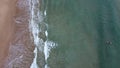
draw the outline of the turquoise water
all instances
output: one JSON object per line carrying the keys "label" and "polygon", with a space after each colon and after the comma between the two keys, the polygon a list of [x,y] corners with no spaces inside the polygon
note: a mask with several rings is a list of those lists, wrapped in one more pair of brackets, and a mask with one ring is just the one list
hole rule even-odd
{"label": "turquoise water", "polygon": [[45,20],[48,25],[48,39],[49,39],[57,43],[59,45],[58,46],[52,49],[50,55],[50,56],[48,59],[48,66],[51,68],[120,68],[120,56],[119,51],[120,53],[120,48],[119,43],[120,45],[120,31],[119,33],[120,27],[120,15],[119,11],[120,11],[119,5],[119,1],[117,0],[43,0],[42,3],[43,7],[40,9],[46,10],[47,15],[45,18]]}

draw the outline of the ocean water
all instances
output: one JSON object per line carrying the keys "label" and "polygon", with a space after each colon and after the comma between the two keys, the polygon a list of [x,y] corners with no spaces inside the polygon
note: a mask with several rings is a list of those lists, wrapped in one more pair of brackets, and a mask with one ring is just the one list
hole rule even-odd
{"label": "ocean water", "polygon": [[[32,17],[33,25],[35,25],[36,31],[34,38],[36,43],[36,48],[35,52],[36,56],[35,63],[37,67],[30,67],[33,68],[120,68],[120,53],[119,55],[120,49],[119,43],[120,39],[120,31],[119,33],[120,25],[120,15],[119,11],[120,11],[119,5],[120,1],[116,0],[40,0],[39,2],[35,2],[39,4],[38,7],[34,7],[32,8],[37,8],[37,10],[31,10],[34,11]],[[36,25],[34,23],[38,22]],[[32,1],[36,1],[38,0],[34,0]],[[37,16],[37,18],[35,17],[33,16]],[[33,66],[35,66],[34,63]],[[38,11],[38,16],[37,14]]]}

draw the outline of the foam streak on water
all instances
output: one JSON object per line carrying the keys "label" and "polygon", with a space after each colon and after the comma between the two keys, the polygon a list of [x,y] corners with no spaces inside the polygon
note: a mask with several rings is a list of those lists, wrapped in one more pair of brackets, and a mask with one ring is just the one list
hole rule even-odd
{"label": "foam streak on water", "polygon": [[29,5],[30,5],[31,17],[30,22],[29,20],[30,26],[30,31],[31,31],[33,35],[32,39],[34,39],[35,48],[34,53],[35,57],[34,58],[33,63],[32,63],[30,68],[39,68],[37,62],[37,56],[38,52],[37,54],[38,50],[42,52],[43,52],[45,57],[44,56],[45,60],[46,64],[45,64],[44,68],[49,68],[47,62],[48,57],[49,59],[49,55],[51,48],[53,48],[56,44],[54,42],[50,41],[48,41],[48,39],[44,41],[43,39],[39,37],[40,32],[42,35],[43,33],[43,38],[45,35],[47,39],[48,34],[47,30],[44,29],[44,24],[42,29],[42,25],[44,23],[45,24],[47,24],[43,22],[44,20],[43,15],[46,16],[46,10],[42,15],[42,13],[39,9],[40,5],[39,0],[30,0]]}
{"label": "foam streak on water", "polygon": [[36,60],[37,58],[37,47],[39,44],[39,42],[40,38],[38,36],[39,32],[39,28],[38,24],[41,20],[42,18],[39,19],[40,15],[39,13],[39,9],[37,8],[39,5],[38,6],[39,2],[38,0],[31,0],[30,3],[31,16],[30,25],[30,29],[33,35],[33,38],[31,39],[34,39],[34,43],[36,46],[35,51],[34,49],[34,54],[35,56],[33,62],[34,63],[32,63],[30,68],[39,68],[36,62],[38,61]]}

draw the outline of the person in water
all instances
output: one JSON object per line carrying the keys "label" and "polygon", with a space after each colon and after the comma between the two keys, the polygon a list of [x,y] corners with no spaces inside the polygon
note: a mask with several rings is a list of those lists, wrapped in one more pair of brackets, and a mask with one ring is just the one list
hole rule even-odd
{"label": "person in water", "polygon": [[113,43],[110,41],[106,41],[107,46],[108,45],[111,45]]}

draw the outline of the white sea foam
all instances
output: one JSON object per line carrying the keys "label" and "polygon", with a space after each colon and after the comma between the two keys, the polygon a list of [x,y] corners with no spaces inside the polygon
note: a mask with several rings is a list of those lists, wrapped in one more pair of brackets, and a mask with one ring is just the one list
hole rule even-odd
{"label": "white sea foam", "polygon": [[[38,15],[38,10],[36,10],[37,8],[36,7],[38,6],[34,6],[37,4],[37,0],[31,0],[30,3],[31,17],[29,25],[30,23],[30,29],[33,35],[34,43],[36,46],[38,46],[39,42],[39,40],[40,40],[38,36],[39,32],[39,31],[38,22],[37,24],[38,20],[37,21],[39,14]],[[39,68],[37,64],[37,59],[36,61],[37,57],[37,47],[36,47],[34,51],[34,57],[35,55],[33,62],[34,63],[32,63],[30,68]],[[37,11],[37,14],[35,14],[35,11]]]}
{"label": "white sea foam", "polygon": [[49,67],[48,67],[47,63],[44,68],[51,68]]}
{"label": "white sea foam", "polygon": [[45,31],[45,34],[48,38],[48,33],[49,32]]}
{"label": "white sea foam", "polygon": [[56,45],[54,42],[50,41],[46,41],[45,44],[44,48],[45,60],[47,63],[47,60],[50,54],[51,49],[55,47]]}
{"label": "white sea foam", "polygon": [[[34,43],[36,48],[35,47],[34,53],[35,57],[34,58],[33,63],[32,63],[30,68],[39,68],[37,64],[37,54],[38,50],[44,53],[46,65],[45,64],[44,68],[50,68],[47,63],[47,60],[49,57],[51,49],[52,48],[57,45],[53,42],[52,41],[48,41],[48,38],[45,42],[40,38],[39,37],[39,33],[42,32],[46,32],[44,33],[46,37],[48,37],[48,33],[47,30],[43,31],[39,28],[39,24],[42,23],[43,23],[44,20],[43,15],[47,16],[45,15],[47,14],[45,9],[44,14],[41,13],[39,9],[39,4],[40,6],[39,0],[30,0],[30,3],[28,4],[30,4],[31,18],[29,22],[30,23],[29,26],[30,24],[29,28],[30,26],[30,31],[31,31],[33,35],[32,39],[34,39]],[[47,24],[46,26],[48,26]]]}
{"label": "white sea foam", "polygon": [[47,15],[46,11],[45,9],[44,13],[45,17]]}
{"label": "white sea foam", "polygon": [[38,68],[38,66],[36,62],[37,54],[37,48],[35,48],[34,52],[35,56],[32,64],[30,68]]}

